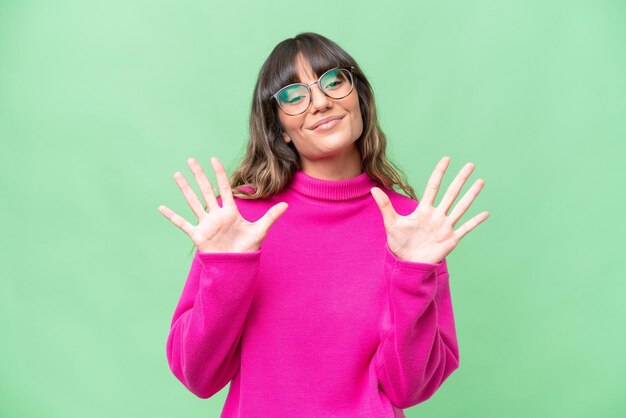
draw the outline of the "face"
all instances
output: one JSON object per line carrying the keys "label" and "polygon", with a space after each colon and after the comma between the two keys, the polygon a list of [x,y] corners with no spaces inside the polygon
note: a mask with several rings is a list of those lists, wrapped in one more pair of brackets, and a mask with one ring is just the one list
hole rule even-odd
{"label": "face", "polygon": [[[293,116],[288,115],[278,109],[279,119],[283,129],[283,140],[288,143],[292,140],[304,164],[315,160],[332,158],[340,161],[357,152],[354,142],[362,135],[363,125],[356,86],[352,90],[348,96],[340,99],[334,99],[327,96],[320,90],[318,84],[310,86],[311,94],[311,103],[308,109],[301,114]],[[316,81],[321,74],[314,74],[308,63],[300,55],[296,60],[296,66],[299,82],[308,84]],[[325,128],[312,129],[313,125],[323,119],[336,116],[340,119],[330,123],[335,125]]]}

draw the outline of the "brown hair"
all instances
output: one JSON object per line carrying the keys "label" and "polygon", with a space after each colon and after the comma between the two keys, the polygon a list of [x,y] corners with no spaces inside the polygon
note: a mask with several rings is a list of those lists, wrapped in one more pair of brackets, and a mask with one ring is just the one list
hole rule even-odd
{"label": "brown hair", "polygon": [[278,115],[278,105],[270,96],[287,84],[300,82],[296,70],[296,58],[300,53],[309,63],[313,71],[318,75],[333,67],[354,67],[355,86],[357,90],[363,123],[363,132],[355,144],[361,156],[362,168],[372,178],[387,187],[392,188],[396,185],[412,198],[418,200],[414,191],[403,179],[405,174],[386,158],[386,137],[379,126],[373,92],[367,79],[354,59],[333,41],[321,35],[311,32],[303,32],[292,38],[286,39],[277,44],[261,68],[254,91],[249,121],[249,139],[245,155],[237,168],[232,173],[229,180],[233,191],[233,196],[243,199],[258,199],[267,197],[282,191],[292,178],[296,170],[300,169],[299,155],[292,140],[288,144],[282,140],[282,130]]}
{"label": "brown hair", "polygon": [[285,39],[275,46],[260,70],[254,91],[249,121],[249,139],[246,152],[242,160],[229,178],[233,196],[243,199],[262,199],[282,191],[291,180],[295,171],[301,169],[299,155],[293,141],[285,143],[282,138],[282,129],[278,115],[279,110],[276,102],[270,96],[286,85],[299,82],[296,67],[296,58],[300,54],[308,61],[314,73],[319,75],[334,67],[354,67],[355,86],[357,90],[363,125],[363,132],[355,143],[361,157],[363,171],[379,183],[393,190],[397,186],[413,199],[418,200],[415,192],[411,186],[406,183],[404,173],[386,157],[387,139],[379,126],[373,92],[371,86],[355,60],[337,44],[324,36],[311,32],[303,32],[292,38]]}

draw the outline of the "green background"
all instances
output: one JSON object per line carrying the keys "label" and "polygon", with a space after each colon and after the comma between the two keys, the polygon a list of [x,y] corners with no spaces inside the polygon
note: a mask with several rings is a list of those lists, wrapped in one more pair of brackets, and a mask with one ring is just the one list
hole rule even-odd
{"label": "green background", "polygon": [[170,321],[191,262],[191,240],[156,210],[162,203],[194,220],[171,175],[179,169],[192,181],[185,159],[196,156],[216,185],[208,158],[216,155],[232,173],[247,142],[248,114],[255,79],[264,60],[278,41],[311,30],[333,39],[356,59],[373,85],[383,129],[389,138],[389,156],[399,164],[420,197],[432,170],[443,154],[452,157],[443,188],[468,160],[477,165],[462,193],[478,178],[486,180],[484,189],[459,224],[486,209],[492,216],[467,235],[448,257],[461,360],[460,366],[431,399],[405,411],[408,417],[619,417],[626,411],[625,303],[626,289],[623,249],[625,200],[623,196],[626,125],[626,4],[622,1],[387,1],[368,4],[361,1],[328,2],[88,1],[0,1],[0,215],[2,219],[0,310],[0,417],[218,417],[228,388],[203,401],[186,390],[169,371],[164,350]]}

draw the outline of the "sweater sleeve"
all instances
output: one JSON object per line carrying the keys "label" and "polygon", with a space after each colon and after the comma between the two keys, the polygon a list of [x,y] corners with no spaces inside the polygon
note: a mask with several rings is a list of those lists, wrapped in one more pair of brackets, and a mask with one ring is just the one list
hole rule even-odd
{"label": "sweater sleeve", "polygon": [[429,399],[459,365],[459,354],[449,286],[449,276],[445,258],[438,263],[410,262],[397,258],[386,245],[384,267],[384,275],[388,288],[388,308],[383,317],[383,325],[381,331],[381,341],[376,356],[379,385],[396,408],[408,408]]}
{"label": "sweater sleeve", "polygon": [[182,293],[173,315],[167,340],[166,351],[169,367],[178,380],[190,391],[200,398],[208,398],[219,391],[234,377],[240,366],[240,341],[245,321],[254,293],[255,278],[258,271],[261,249],[255,252],[241,253],[204,253],[196,250]]}

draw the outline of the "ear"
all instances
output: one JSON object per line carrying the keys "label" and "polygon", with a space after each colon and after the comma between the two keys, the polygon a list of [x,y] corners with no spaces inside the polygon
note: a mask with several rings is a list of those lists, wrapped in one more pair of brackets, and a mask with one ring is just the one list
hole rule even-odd
{"label": "ear", "polygon": [[291,140],[287,133],[283,131],[282,134],[284,142],[289,143]]}

